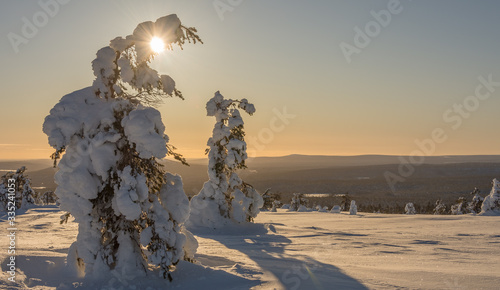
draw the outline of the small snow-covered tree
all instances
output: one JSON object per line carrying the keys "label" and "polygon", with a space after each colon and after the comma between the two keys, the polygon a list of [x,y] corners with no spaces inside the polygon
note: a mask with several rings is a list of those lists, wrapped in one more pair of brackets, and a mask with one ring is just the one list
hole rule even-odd
{"label": "small snow-covered tree", "polygon": [[281,202],[278,200],[274,200],[272,204],[272,207],[270,211],[273,212],[277,212],[277,208],[281,205]]}
{"label": "small snow-covered tree", "polygon": [[308,200],[302,196],[305,196],[301,193],[294,193],[291,202],[290,207],[288,211],[298,211],[301,206],[306,206],[308,202]]}
{"label": "small snow-covered tree", "polygon": [[2,178],[2,182],[0,184],[0,211],[5,211],[9,208],[11,208],[15,206],[15,204],[9,204],[9,201],[15,202],[15,194],[9,195],[8,184],[4,184],[3,180],[3,176]]}
{"label": "small snow-covered tree", "polygon": [[64,96],[45,119],[43,130],[48,136],[49,144],[56,150],[52,157],[56,160],[62,156],[55,179],[58,186],[55,192],[60,201],[61,209],[69,212],[74,216],[79,228],[77,239],[70,248],[67,263],[77,271],[95,279],[108,277],[110,273],[125,281],[149,275],[151,269],[163,278],[171,278],[170,273],[180,260],[191,260],[196,246],[193,236],[182,227],[189,214],[189,202],[182,188],[182,182],[179,176],[166,173],[158,160],[170,155],[182,161],[182,156],[172,151],[159,111],[147,105],[158,104],[164,97],[173,96],[182,97],[171,77],[160,74],[149,66],[155,55],[150,43],[154,37],[161,39],[170,50],[175,43],[181,47],[186,42],[200,41],[195,29],[183,26],[176,14],[139,24],[132,34],[124,38],[118,37],[110,41],[109,45],[99,50],[92,66],[96,78],[92,86]]}
{"label": "small snow-covered tree", "polygon": [[347,210],[348,210],[348,208],[350,204],[351,200],[349,196],[349,195],[348,191],[347,193],[342,195],[341,208],[342,211]]}
{"label": "small snow-covered tree", "polygon": [[413,215],[416,214],[416,210],[414,204],[410,202],[406,204],[405,209],[405,214],[409,215]]}
{"label": "small snow-covered tree", "polygon": [[36,192],[32,189],[31,184],[31,180],[28,178],[26,178],[23,187],[21,195],[21,208],[27,208],[35,204],[35,201],[34,196],[36,196]]}
{"label": "small snow-covered tree", "polygon": [[245,161],[247,157],[244,127],[244,123],[240,113],[240,109],[252,116],[255,111],[254,105],[249,103],[246,99],[238,100],[226,99],[217,91],[213,98],[206,103],[207,116],[215,116],[216,120],[212,136],[207,143],[209,147],[206,151],[209,159],[208,170],[209,180],[205,182],[200,193],[192,198],[190,203],[191,213],[189,221],[192,226],[198,226],[216,228],[224,225],[231,221],[237,223],[251,222],[258,214],[263,204],[262,196],[250,185],[240,179],[236,171],[246,168]]}
{"label": "small snow-covered tree", "polygon": [[496,179],[495,178],[492,182],[492,187],[491,191],[489,195],[485,197],[481,207],[481,214],[484,215],[500,215],[500,182]]}
{"label": "small snow-covered tree", "polygon": [[[1,177],[0,190],[0,196],[1,210],[5,210],[9,207],[15,207],[15,209],[27,209],[35,204],[35,200],[34,196],[36,195],[35,191],[31,187],[31,180],[25,175],[26,167],[22,166],[14,172],[8,172]],[[14,184],[13,189],[10,190],[11,194],[9,196],[9,184]],[[10,179],[14,182],[9,182]]]}
{"label": "small snow-covered tree", "polygon": [[471,193],[472,197],[472,201],[468,203],[467,208],[468,212],[472,213],[477,214],[481,212],[481,207],[484,200],[484,199],[480,194],[479,190],[476,187]]}
{"label": "small snow-covered tree", "polygon": [[443,200],[439,199],[436,201],[436,205],[433,211],[434,215],[442,215],[446,214],[446,205],[441,201]]}
{"label": "small snow-covered tree", "polygon": [[357,215],[357,206],[355,200],[351,200],[350,207],[350,215]]}
{"label": "small snow-covered tree", "polygon": [[451,208],[450,213],[453,215],[461,215],[465,213],[466,213],[466,200],[464,197],[460,197],[456,202],[456,204],[452,205]]}
{"label": "small snow-covered tree", "polygon": [[273,206],[275,202],[280,200],[280,194],[271,192],[271,189],[269,188],[262,194],[263,202],[262,210],[270,210]]}
{"label": "small snow-covered tree", "polygon": [[46,192],[39,194],[36,199],[37,204],[46,205],[53,204],[57,202],[57,197],[53,191],[46,191]]}

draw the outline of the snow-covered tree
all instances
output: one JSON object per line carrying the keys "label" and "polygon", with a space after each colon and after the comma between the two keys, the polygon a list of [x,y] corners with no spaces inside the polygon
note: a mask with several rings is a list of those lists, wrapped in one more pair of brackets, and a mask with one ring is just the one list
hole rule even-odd
{"label": "snow-covered tree", "polygon": [[[8,208],[15,207],[15,209],[27,209],[35,204],[35,191],[31,187],[31,180],[25,174],[26,168],[27,167],[23,166],[15,171],[17,172],[8,172],[1,177],[0,190],[0,202],[1,206],[0,209],[4,211]],[[10,186],[12,189],[8,190]]]}
{"label": "snow-covered tree", "polygon": [[350,205],[350,215],[357,215],[357,206],[355,200],[351,200]]}
{"label": "snow-covered tree", "polygon": [[36,199],[37,204],[45,205],[52,204],[56,203],[58,199],[57,198],[57,197],[53,191],[46,191],[46,192],[39,194]]}
{"label": "snow-covered tree", "polygon": [[500,182],[496,179],[495,178],[492,182],[492,187],[491,191],[489,195],[485,197],[481,207],[481,214],[484,215],[500,215]]}
{"label": "snow-covered tree", "polygon": [[471,193],[472,197],[473,195],[472,201],[468,203],[467,207],[467,211],[471,213],[477,214],[481,212],[481,207],[484,200],[484,199],[480,194],[479,190],[476,187]]}
{"label": "snow-covered tree", "polygon": [[405,209],[405,214],[410,215],[412,215],[416,214],[416,210],[414,204],[411,202],[410,202],[406,204]]}
{"label": "snow-covered tree", "polygon": [[262,210],[270,210],[273,206],[275,202],[277,200],[279,205],[280,195],[281,194],[271,192],[271,189],[269,188],[262,194],[263,202]]}
{"label": "snow-covered tree", "polygon": [[168,155],[183,160],[180,155],[172,151],[159,111],[146,105],[157,104],[165,97],[172,96],[182,97],[171,77],[160,74],[149,66],[156,53],[151,47],[150,43],[154,37],[162,40],[170,50],[175,43],[181,47],[186,42],[200,41],[195,29],[183,26],[177,15],[171,15],[139,24],[132,34],[124,38],[118,37],[112,40],[109,45],[99,50],[92,66],[96,78],[92,86],[64,96],[45,119],[43,130],[48,136],[49,144],[56,150],[52,157],[56,160],[62,156],[55,179],[58,186],[56,190],[62,209],[72,214],[79,227],[77,239],[70,247],[67,262],[77,272],[96,279],[109,277],[110,273],[124,281],[155,273],[164,278],[171,278],[170,273],[180,260],[191,260],[197,245],[183,225],[189,214],[189,202],[182,188],[182,181],[179,176],[166,173],[158,160]]}
{"label": "snow-covered tree", "polygon": [[436,205],[433,211],[434,213],[434,215],[442,215],[446,214],[447,210],[446,209],[446,205],[441,201],[443,200],[439,199],[436,201]]}
{"label": "snow-covered tree", "polygon": [[341,211],[348,210],[351,200],[349,196],[349,195],[348,191],[347,193],[342,195],[341,207]]}
{"label": "snow-covered tree", "polygon": [[289,211],[298,211],[301,206],[306,206],[308,202],[308,200],[302,196],[305,196],[301,193],[294,193],[291,202],[290,206],[288,210]]}
{"label": "snow-covered tree", "polygon": [[272,207],[270,211],[273,212],[277,212],[277,204],[274,202],[273,201]]}
{"label": "snow-covered tree", "polygon": [[215,228],[225,225],[230,221],[237,223],[251,222],[258,214],[263,204],[263,200],[260,194],[250,185],[240,179],[236,171],[246,168],[245,162],[247,158],[244,125],[239,108],[252,116],[255,111],[254,105],[249,103],[246,99],[238,100],[226,99],[217,91],[214,97],[206,103],[207,116],[215,116],[216,120],[212,136],[207,143],[209,147],[206,151],[209,159],[208,170],[209,181],[205,182],[200,193],[192,198],[190,203],[191,213],[189,221],[190,225]]}
{"label": "snow-covered tree", "polygon": [[273,212],[277,212],[277,208],[281,205],[281,202],[278,200],[274,200],[272,204],[272,207],[270,211]]}
{"label": "snow-covered tree", "polygon": [[460,197],[456,202],[456,204],[452,205],[451,208],[450,213],[453,215],[461,215],[466,213],[466,205],[467,203],[465,198],[464,197]]}

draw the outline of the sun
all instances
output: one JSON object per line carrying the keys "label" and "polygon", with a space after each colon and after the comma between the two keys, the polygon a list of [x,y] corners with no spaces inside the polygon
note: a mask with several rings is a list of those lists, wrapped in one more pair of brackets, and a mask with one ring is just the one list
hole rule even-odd
{"label": "sun", "polygon": [[165,49],[165,45],[162,39],[161,39],[157,37],[153,37],[150,43],[151,49],[152,49],[154,53],[160,53],[164,51]]}

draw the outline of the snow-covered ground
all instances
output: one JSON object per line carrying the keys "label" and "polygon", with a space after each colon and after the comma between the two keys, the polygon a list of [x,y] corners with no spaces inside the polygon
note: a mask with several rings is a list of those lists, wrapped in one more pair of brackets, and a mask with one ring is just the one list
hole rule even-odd
{"label": "snow-covered ground", "polygon": [[[286,212],[279,209],[277,213],[263,212],[256,219],[256,225],[217,231],[194,231],[200,245],[197,256],[200,266],[182,262],[173,276],[172,289],[383,289],[498,289],[500,282],[500,218],[468,215],[458,216],[360,214],[354,215],[311,212]],[[65,225],[59,225],[60,211],[55,207],[38,207],[17,216],[16,253],[17,270],[16,286],[7,281],[8,237],[2,233],[0,240],[2,267],[0,289],[52,289],[94,288],[117,284],[115,278],[92,285],[87,281],[71,276],[63,267],[68,247],[76,239],[77,225],[71,222]],[[146,279],[123,289],[166,289],[164,280]],[[8,227],[5,216],[0,221],[1,232],[6,233]]]}

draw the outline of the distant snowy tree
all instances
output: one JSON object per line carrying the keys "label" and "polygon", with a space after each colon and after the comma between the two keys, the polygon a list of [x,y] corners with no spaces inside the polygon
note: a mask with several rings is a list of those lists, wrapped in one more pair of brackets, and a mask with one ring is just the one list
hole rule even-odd
{"label": "distant snowy tree", "polygon": [[32,189],[31,184],[31,180],[28,178],[26,178],[23,187],[21,195],[21,208],[27,208],[35,204],[35,201],[34,196],[36,196],[36,192]]}
{"label": "distant snowy tree", "polygon": [[56,150],[52,157],[55,161],[61,157],[55,179],[58,186],[55,192],[61,202],[61,209],[71,213],[79,225],[77,240],[70,247],[67,262],[76,271],[96,279],[118,276],[121,281],[130,281],[138,277],[149,275],[151,269],[163,278],[171,278],[170,273],[180,260],[192,260],[196,245],[196,241],[183,225],[189,214],[189,202],[183,191],[181,177],[165,172],[158,160],[168,155],[182,161],[183,157],[174,152],[168,141],[159,111],[146,105],[157,104],[166,96],[183,96],[175,87],[175,83],[168,75],[160,75],[148,65],[156,55],[149,44],[154,37],[161,38],[170,50],[175,43],[181,47],[187,41],[200,41],[195,29],[183,26],[176,14],[139,24],[131,36],[114,38],[109,45],[99,50],[92,66],[96,78],[92,86],[64,96],[45,119],[43,130],[48,136],[49,144]]}
{"label": "distant snowy tree", "polygon": [[446,205],[441,201],[443,200],[439,199],[436,201],[436,205],[433,211],[434,215],[442,215],[446,214]]}
{"label": "distant snowy tree", "polygon": [[489,195],[485,197],[481,207],[481,212],[479,212],[483,215],[500,215],[500,182],[496,179],[495,178],[492,182],[492,187],[491,191]]}
{"label": "distant snowy tree", "polygon": [[301,207],[299,206],[306,205],[308,202],[308,200],[302,196],[305,196],[301,193],[294,193],[291,202],[290,206],[288,210],[289,211],[299,211],[297,210]]}
{"label": "distant snowy tree", "polygon": [[225,225],[230,221],[237,223],[252,222],[259,212],[263,204],[262,196],[250,185],[242,181],[235,171],[246,168],[245,161],[247,159],[244,125],[239,108],[252,116],[256,112],[253,104],[248,103],[247,99],[238,100],[226,99],[217,91],[214,97],[206,103],[207,116],[215,116],[216,120],[212,136],[207,143],[209,147],[206,151],[209,159],[208,170],[209,180],[205,182],[200,193],[192,198],[190,203],[191,213],[189,221],[190,225],[215,228]]}
{"label": "distant snowy tree", "polygon": [[[27,209],[35,204],[35,200],[34,196],[36,195],[35,191],[31,187],[31,181],[25,174],[26,168],[27,167],[23,166],[15,171],[17,172],[8,172],[1,177],[0,190],[0,201],[1,207],[0,209],[5,211],[9,208],[13,207],[16,209]],[[9,190],[9,184],[15,184],[10,186],[12,189]],[[13,182],[9,182],[10,179]],[[9,191],[11,193],[9,196]]]}
{"label": "distant snowy tree", "polygon": [[275,201],[279,201],[280,197],[279,193],[275,193],[271,192],[271,189],[269,188],[262,194],[263,202],[262,210],[270,210],[273,206]]}
{"label": "distant snowy tree", "polygon": [[56,203],[58,199],[54,192],[52,191],[46,191],[46,192],[39,194],[36,199],[37,204],[43,205],[47,205]]}
{"label": "distant snowy tree", "polygon": [[278,200],[274,200],[272,204],[271,212],[277,212],[277,209],[281,204],[282,203]]}
{"label": "distant snowy tree", "polygon": [[348,191],[347,193],[342,195],[341,209],[343,211],[345,211],[349,209],[349,206],[351,202],[351,201]]}
{"label": "distant snowy tree", "polygon": [[461,215],[466,213],[466,205],[467,203],[465,198],[464,197],[460,197],[456,202],[456,204],[452,205],[451,208],[450,213],[453,215]]}
{"label": "distant snowy tree", "polygon": [[477,214],[481,212],[481,207],[484,200],[484,199],[480,194],[479,190],[476,187],[471,193],[472,197],[472,201],[468,203],[467,208],[468,212],[472,213]]}
{"label": "distant snowy tree", "polygon": [[350,215],[357,215],[357,206],[355,200],[351,200],[350,207]]}
{"label": "distant snowy tree", "polygon": [[1,212],[5,211],[9,208],[15,207],[15,204],[8,204],[10,200],[13,202],[15,202],[15,196],[13,195],[9,196],[8,184],[4,184],[3,180],[3,176],[2,178],[2,182],[0,184],[0,210]]}
{"label": "distant snowy tree", "polygon": [[416,214],[416,210],[414,204],[410,202],[406,204],[405,209],[405,214],[409,215],[413,215]]}

